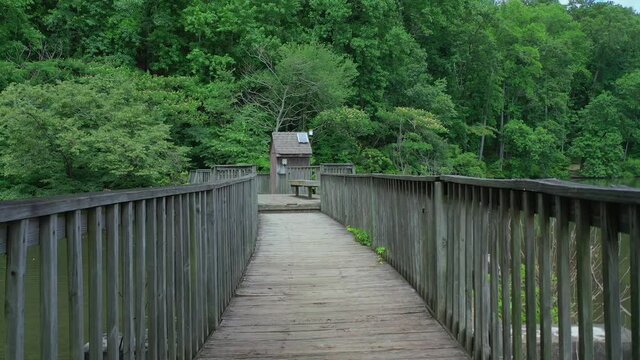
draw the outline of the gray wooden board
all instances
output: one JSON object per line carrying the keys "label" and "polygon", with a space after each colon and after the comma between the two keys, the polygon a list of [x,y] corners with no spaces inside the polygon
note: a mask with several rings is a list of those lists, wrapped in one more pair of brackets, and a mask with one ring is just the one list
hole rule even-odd
{"label": "gray wooden board", "polygon": [[321,213],[269,213],[260,215],[259,239],[255,255],[229,306],[223,315],[220,327],[211,335],[198,355],[200,359],[300,358],[371,359],[467,359],[465,352],[428,313],[423,301],[404,279],[388,264],[379,263],[373,251],[356,243],[343,226]]}

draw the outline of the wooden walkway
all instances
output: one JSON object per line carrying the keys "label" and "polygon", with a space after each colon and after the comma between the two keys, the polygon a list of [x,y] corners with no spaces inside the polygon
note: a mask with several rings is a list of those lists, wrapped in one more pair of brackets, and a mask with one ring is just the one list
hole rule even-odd
{"label": "wooden walkway", "polygon": [[389,265],[378,262],[373,252],[355,242],[343,226],[321,213],[266,213],[260,215],[259,239],[255,256],[247,270],[246,276],[223,316],[222,324],[212,335],[198,355],[199,359],[467,359],[466,354],[441,326],[427,312],[423,301],[404,279]]}
{"label": "wooden walkway", "polygon": [[309,199],[306,195],[302,196],[296,196],[292,194],[260,194],[258,197],[259,212],[275,212],[292,211],[296,212],[303,211],[320,211],[320,197],[314,194],[313,199]]}

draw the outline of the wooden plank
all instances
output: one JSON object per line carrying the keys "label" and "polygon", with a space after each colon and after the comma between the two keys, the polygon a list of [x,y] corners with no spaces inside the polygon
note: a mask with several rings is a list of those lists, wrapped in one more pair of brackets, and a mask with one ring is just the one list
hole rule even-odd
{"label": "wooden plank", "polygon": [[183,195],[183,214],[184,232],[183,236],[184,240],[183,245],[183,274],[185,293],[184,301],[185,317],[184,321],[185,325],[185,340],[186,358],[191,359],[195,353],[195,349],[193,347],[193,335],[192,312],[191,275],[191,239],[193,232],[192,233],[191,200],[191,195]]}
{"label": "wooden plank", "polygon": [[536,284],[535,261],[535,230],[534,217],[533,194],[524,191],[522,200],[524,221],[524,240],[526,273],[525,278],[525,295],[526,317],[526,347],[527,359],[537,359],[536,315]]}
{"label": "wooden plank", "polygon": [[440,176],[438,180],[449,182],[482,186],[487,187],[500,188],[542,193],[546,195],[570,197],[576,199],[595,201],[601,201],[625,204],[640,204],[640,190],[632,188],[619,188],[613,189],[609,187],[605,187],[585,184],[576,182],[564,181],[551,179],[547,180],[533,180],[521,179],[517,180],[485,179],[456,176]]}
{"label": "wooden plank", "polygon": [[158,223],[156,198],[146,201],[146,234],[147,236],[145,245],[146,255],[147,300],[148,342],[147,357],[153,359],[158,359],[159,345],[159,331],[158,327],[159,323],[158,314],[158,285],[157,262]]}
{"label": "wooden plank", "polygon": [[490,221],[492,217],[491,204],[489,189],[481,188],[481,209],[482,213],[481,226],[481,248],[480,255],[482,283],[481,282],[482,294],[480,299],[481,303],[481,310],[480,315],[482,318],[481,326],[482,342],[482,359],[489,359],[491,355],[491,340],[489,335],[492,327],[491,310],[491,285],[489,280],[490,272],[489,266],[490,250],[490,243],[492,239],[492,230]]}
{"label": "wooden plank", "polygon": [[167,224],[166,247],[166,299],[167,333],[167,355],[168,359],[176,359],[177,355],[176,343],[175,304],[175,239],[177,238],[175,206],[176,200],[174,196],[167,198],[166,209],[166,220]]}
{"label": "wooden plank", "polygon": [[196,198],[196,194],[189,194],[189,204],[188,208],[189,214],[189,281],[190,303],[190,326],[191,352],[190,357],[194,356],[199,347],[199,329],[197,299],[197,289],[198,285],[197,280],[197,254],[198,250],[197,245],[198,244],[197,239],[199,232],[197,225]]}
{"label": "wooden plank", "polygon": [[631,206],[629,210],[630,236],[630,259],[631,287],[631,318],[632,358],[640,359],[640,209],[636,206]]}
{"label": "wooden plank", "polygon": [[118,326],[119,318],[119,273],[118,269],[119,263],[120,219],[120,206],[116,204],[107,207],[106,211],[107,247],[107,358],[110,360],[118,360],[119,356],[120,335]]}
{"label": "wooden plank", "polygon": [[143,359],[146,353],[145,347],[148,342],[145,319],[146,311],[145,305],[146,305],[145,296],[147,267],[146,260],[147,251],[146,247],[148,222],[149,220],[146,213],[147,207],[146,200],[135,202],[135,280],[135,315],[136,313],[135,326],[136,339],[135,346],[135,354],[137,359]]}
{"label": "wooden plank", "polygon": [[465,228],[466,245],[465,254],[465,259],[467,260],[465,276],[466,280],[465,302],[466,312],[466,336],[465,347],[468,353],[472,353],[474,332],[473,323],[474,316],[473,309],[473,291],[474,285],[473,280],[474,268],[473,253],[474,255],[473,228],[473,220],[474,216],[473,209],[472,187],[470,186],[464,185],[465,197],[465,204],[464,204],[466,216],[463,224]]}
{"label": "wooden plank", "polygon": [[539,257],[538,264],[539,262],[540,294],[540,305],[541,321],[540,325],[541,339],[541,357],[544,359],[551,359],[552,353],[552,317],[551,280],[551,252],[550,229],[550,206],[549,199],[546,195],[538,194],[538,221],[541,233],[540,240],[540,247],[538,253]]}
{"label": "wooden plank", "polygon": [[482,216],[480,204],[481,198],[479,187],[474,186],[472,195],[473,205],[473,214],[474,254],[473,258],[474,266],[474,352],[474,359],[481,359],[483,350],[482,345],[482,331],[483,327],[482,320],[482,293],[484,280],[482,270],[481,254],[482,248]]}
{"label": "wooden plank", "polygon": [[103,355],[102,343],[103,339],[103,270],[103,242],[104,222],[103,207],[98,207],[88,210],[88,235],[90,267],[90,285],[89,322],[90,356],[90,360],[103,360]]}
{"label": "wooden plank", "polygon": [[436,259],[436,272],[435,276],[436,284],[436,294],[435,311],[439,320],[444,322],[446,319],[446,285],[445,278],[446,274],[447,242],[446,234],[447,224],[445,215],[444,200],[444,191],[442,183],[436,182],[434,185],[434,207],[435,227]]}
{"label": "wooden plank", "polygon": [[592,300],[591,257],[590,230],[589,220],[590,216],[589,211],[589,203],[583,200],[575,200],[576,245],[577,269],[577,295],[579,334],[578,354],[580,359],[594,359],[593,342],[593,311]]}
{"label": "wooden plank", "polygon": [[166,298],[167,294],[166,285],[166,254],[167,232],[167,225],[166,198],[156,199],[157,213],[157,237],[156,248],[155,269],[157,277],[156,282],[156,303],[157,315],[158,358],[163,359],[167,358],[167,321]]}
{"label": "wooden plank", "polygon": [[521,197],[518,192],[511,190],[510,195],[511,231],[511,246],[512,290],[511,294],[512,300],[512,341],[513,349],[512,353],[515,360],[522,359],[522,323],[521,319],[522,313],[522,283],[521,279],[522,253],[522,232],[521,213],[519,205]]}
{"label": "wooden plank", "polygon": [[7,250],[6,248],[8,232],[7,234],[8,223],[0,223],[0,254],[6,254]]}
{"label": "wooden plank", "polygon": [[73,360],[84,360],[84,285],[83,262],[82,237],[82,214],[79,209],[67,215],[66,237],[68,242],[67,247],[68,271],[69,287],[68,291],[69,305],[69,329],[70,355]]}
{"label": "wooden plank", "polygon": [[207,193],[207,205],[208,213],[207,218],[209,222],[208,227],[208,258],[207,262],[208,266],[207,279],[207,289],[209,301],[209,322],[213,331],[217,327],[219,319],[217,309],[218,304],[217,293],[217,283],[216,279],[217,273],[215,241],[216,229],[215,230],[217,210],[214,208],[215,200],[215,191],[213,190]]}
{"label": "wooden plank", "polygon": [[[201,359],[242,358],[314,358],[387,359],[391,358],[420,359],[442,358],[463,359],[468,358],[461,348],[427,312],[422,300],[406,281],[387,264],[379,264],[374,253],[353,241],[343,227],[326,216],[318,213],[300,213],[296,214],[260,214],[261,232],[257,253],[247,269],[247,277],[238,289],[244,294],[234,299],[224,314],[224,318],[217,331],[213,333],[197,357]],[[328,269],[336,270],[330,278],[304,275]],[[382,286],[393,291],[380,291],[381,279],[390,281]],[[293,220],[305,226],[290,226]],[[329,289],[340,291],[338,295]],[[274,275],[266,275],[267,270]]]}
{"label": "wooden plank", "polygon": [[255,178],[254,174],[223,181],[214,184],[206,184],[160,187],[148,189],[121,190],[105,192],[86,193],[45,198],[39,198],[24,200],[4,201],[0,207],[0,223],[30,218],[35,218],[55,214],[98,207],[103,207],[115,204],[143,200],[149,200],[157,198],[210,190],[219,187],[239,183],[248,182]]}
{"label": "wooden plank", "polygon": [[177,352],[176,356],[178,360],[183,360],[187,359],[186,351],[185,330],[185,323],[186,319],[185,314],[185,291],[184,266],[185,262],[184,258],[185,226],[185,219],[183,211],[183,207],[184,195],[178,195],[175,200],[176,231],[175,252],[176,266],[175,280],[176,294],[175,298],[176,316],[176,344]]}
{"label": "wooden plank", "polygon": [[133,202],[123,204],[121,217],[122,231],[121,237],[122,241],[123,273],[123,330],[122,353],[124,360],[133,360],[135,357],[135,308],[134,275],[134,266],[135,260],[134,247],[135,215]]}
{"label": "wooden plank", "polygon": [[457,255],[458,261],[456,262],[459,269],[458,277],[459,279],[459,284],[458,291],[455,298],[458,303],[459,314],[458,333],[458,340],[461,344],[465,345],[465,337],[468,330],[467,326],[467,316],[470,314],[466,312],[466,285],[467,271],[466,267],[467,261],[460,261],[460,259],[466,259],[466,230],[465,223],[467,222],[465,196],[463,185],[458,185],[456,188],[458,196],[457,207],[457,211],[459,215],[456,226],[457,230],[457,236],[459,244]]}
{"label": "wooden plank", "polygon": [[457,334],[458,329],[459,315],[456,298],[456,291],[459,287],[458,268],[459,261],[457,256],[459,251],[459,238],[456,232],[458,227],[459,215],[457,211],[457,202],[458,202],[455,184],[447,184],[449,193],[447,197],[449,217],[448,226],[449,230],[447,239],[448,245],[449,258],[447,262],[449,267],[447,283],[449,287],[448,296],[448,306],[450,309],[450,321],[449,328],[455,337]]}
{"label": "wooden plank", "polygon": [[619,263],[619,248],[618,219],[619,213],[617,207],[611,204],[601,203],[600,207],[603,259],[603,300],[604,304],[605,336],[607,359],[622,359],[621,321],[620,306]]}
{"label": "wooden plank", "polygon": [[498,246],[500,241],[499,237],[497,220],[499,216],[498,212],[492,210],[498,196],[497,192],[500,190],[489,189],[488,205],[490,214],[488,216],[489,235],[488,242],[489,249],[490,283],[490,291],[489,295],[490,301],[489,313],[490,329],[491,333],[490,338],[490,357],[498,359],[502,356],[501,351],[500,340],[501,336],[500,332],[501,328],[500,323],[498,306],[499,300],[499,285],[500,281],[499,276],[498,265],[500,261],[498,250]]}
{"label": "wooden plank", "polygon": [[511,254],[510,243],[511,241],[509,207],[509,191],[502,188],[499,192],[499,234],[498,238],[499,244],[499,255],[501,259],[500,273],[501,277],[501,290],[500,297],[502,300],[502,346],[503,344],[502,353],[503,357],[510,360],[512,356],[511,314],[511,299],[510,295],[511,265]]}
{"label": "wooden plank", "polygon": [[27,237],[29,220],[23,220],[9,225],[8,233],[6,281],[5,288],[5,319],[6,328],[5,359],[23,360],[25,356],[24,347],[25,317],[25,273],[26,275]]}
{"label": "wooden plank", "polygon": [[571,360],[572,343],[571,336],[571,281],[569,271],[569,263],[570,255],[569,244],[570,240],[569,227],[569,202],[567,198],[559,197],[555,197],[557,229],[556,234],[557,243],[557,278],[559,329],[559,359]]}
{"label": "wooden plank", "polygon": [[58,273],[58,264],[57,260],[58,256],[58,215],[54,214],[41,219],[40,234],[40,268],[41,314],[42,319],[41,328],[41,359],[57,359],[58,355],[58,342],[59,338],[58,329],[58,293],[57,289]]}

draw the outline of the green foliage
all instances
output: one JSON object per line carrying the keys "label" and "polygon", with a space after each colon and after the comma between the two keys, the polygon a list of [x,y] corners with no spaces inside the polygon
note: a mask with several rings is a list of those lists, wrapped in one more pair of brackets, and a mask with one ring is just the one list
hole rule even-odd
{"label": "green foliage", "polygon": [[260,49],[255,50],[256,56],[265,68],[250,75],[244,79],[245,87],[243,98],[245,102],[259,108],[275,120],[272,125],[273,131],[280,131],[298,128],[320,112],[343,105],[353,93],[352,82],[357,73],[354,65],[348,58],[334,53],[324,46],[312,44],[290,44],[282,46],[273,56]]}
{"label": "green foliage", "polygon": [[[51,164],[32,161],[44,170],[36,175],[32,165],[1,174],[4,197],[174,182],[180,170],[167,170],[165,160],[176,156],[174,168],[207,166],[223,163],[256,163],[262,171],[268,168],[270,132],[313,130],[314,162],[355,162],[359,172],[422,174],[454,173],[472,176],[517,177],[567,177],[569,165],[579,165],[582,176],[612,176],[638,174],[636,163],[640,156],[640,14],[615,4],[590,1],[571,2],[567,7],[554,1],[406,0],[278,0],[76,1],[0,0],[0,101],[2,105],[0,154],[11,166],[48,152],[72,164],[73,176],[68,176],[63,160],[52,160]],[[30,137],[59,135],[50,142],[30,143]],[[158,147],[156,155],[142,156],[148,142]],[[25,114],[34,113],[37,121]]]}
{"label": "green foliage", "polygon": [[475,177],[485,177],[487,173],[486,164],[482,161],[478,159],[478,155],[470,152],[460,152],[459,148],[454,147],[450,152],[454,153],[449,155],[450,158],[448,167],[443,169],[441,173],[448,174],[452,174]]}
{"label": "green foliage", "polygon": [[133,74],[114,69],[112,74],[81,78],[76,81],[63,81],[55,84],[29,85],[11,85],[0,94],[0,169],[7,182],[0,196],[4,198],[54,194],[59,193],[148,186],[174,183],[181,181],[180,176],[186,165],[185,148],[177,146],[170,140],[171,126],[166,113],[150,101],[147,93],[136,88],[134,83],[126,81]]}
{"label": "green foliage", "polygon": [[313,142],[314,157],[317,163],[332,163],[351,162],[357,159],[363,147],[366,143],[366,138],[374,133],[374,124],[370,119],[368,113],[354,108],[342,107],[324,111],[319,114],[311,121],[310,126],[314,131]]}
{"label": "green foliage", "polygon": [[380,246],[375,248],[375,253],[377,254],[378,260],[379,262],[383,262],[387,257],[388,256],[388,252],[386,248],[382,246]]}
{"label": "green foliage", "polygon": [[505,161],[505,167],[510,174],[515,177],[524,178],[531,177],[536,178],[543,177],[565,177],[567,172],[568,160],[558,148],[558,139],[553,136],[548,130],[540,126],[533,129],[528,126],[522,121],[513,120],[505,126],[504,135],[507,153],[513,156]]}
{"label": "green foliage", "polygon": [[372,241],[371,237],[365,230],[348,226],[347,225],[347,230],[351,233],[353,234],[355,240],[359,243],[364,246],[371,247],[372,243]]}

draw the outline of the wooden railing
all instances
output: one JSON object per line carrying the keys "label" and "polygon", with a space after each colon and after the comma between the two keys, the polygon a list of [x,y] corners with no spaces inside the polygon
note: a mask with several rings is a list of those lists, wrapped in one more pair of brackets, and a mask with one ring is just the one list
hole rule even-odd
{"label": "wooden railing", "polygon": [[[364,229],[373,236],[373,247],[386,247],[386,260],[399,271],[421,295],[434,315],[452,334],[473,358],[557,359],[640,359],[640,191],[632,189],[609,189],[551,180],[547,181],[486,180],[452,176],[418,177],[371,175],[323,175],[322,211],[344,224]],[[593,331],[602,329],[605,335],[603,340]],[[572,326],[579,328],[577,334],[572,332]]]}
{"label": "wooden railing", "polygon": [[191,171],[189,177],[189,183],[192,184],[211,183],[216,181],[234,179],[249,175],[256,174],[256,165],[217,165],[209,169],[199,169]]}
{"label": "wooden railing", "polygon": [[[254,249],[257,235],[257,190],[255,174],[232,180],[209,184],[85,194],[66,197],[0,203],[0,254],[6,254],[4,359],[38,358],[45,359],[70,358],[83,360],[87,341],[90,359],[102,359],[105,351],[108,359],[157,359],[187,359],[193,357],[216,326],[238,283]],[[39,248],[39,269],[34,275],[26,272],[33,259],[26,254],[31,248]],[[39,341],[25,340],[25,327],[36,332],[39,326],[25,322],[25,316],[40,322]],[[26,310],[26,292],[40,294],[39,306]],[[29,282],[34,276],[40,281]]]}
{"label": "wooden railing", "polygon": [[348,163],[325,163],[320,165],[320,174],[355,174],[356,172],[355,165]]}

